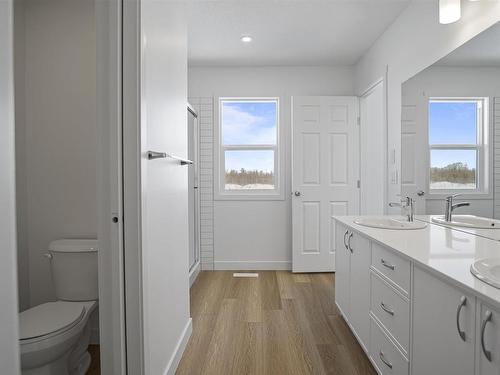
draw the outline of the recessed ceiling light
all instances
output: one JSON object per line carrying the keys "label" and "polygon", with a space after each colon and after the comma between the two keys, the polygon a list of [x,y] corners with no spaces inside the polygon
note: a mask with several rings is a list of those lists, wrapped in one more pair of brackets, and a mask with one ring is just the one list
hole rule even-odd
{"label": "recessed ceiling light", "polygon": [[253,40],[252,36],[248,35],[242,35],[240,38],[241,41],[245,43],[248,43],[252,41]]}
{"label": "recessed ceiling light", "polygon": [[442,24],[449,24],[458,21],[461,17],[461,0],[439,0],[439,22]]}

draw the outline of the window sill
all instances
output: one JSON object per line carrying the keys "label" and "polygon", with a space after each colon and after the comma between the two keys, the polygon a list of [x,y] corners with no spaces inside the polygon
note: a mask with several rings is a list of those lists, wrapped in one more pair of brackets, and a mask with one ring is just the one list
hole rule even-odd
{"label": "window sill", "polygon": [[273,194],[259,193],[250,194],[238,193],[219,193],[214,194],[214,200],[217,201],[284,201],[285,199],[284,194],[280,193]]}
{"label": "window sill", "polygon": [[427,200],[443,200],[447,197],[454,194],[461,194],[455,199],[460,200],[468,199],[466,200],[484,200],[493,199],[493,194],[489,193],[481,192],[470,192],[450,191],[445,192],[439,192],[441,193],[430,192],[427,196]]}

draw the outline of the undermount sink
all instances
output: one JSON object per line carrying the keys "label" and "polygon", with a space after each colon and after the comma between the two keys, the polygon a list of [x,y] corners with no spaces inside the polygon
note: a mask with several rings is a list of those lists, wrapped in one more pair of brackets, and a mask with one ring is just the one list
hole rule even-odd
{"label": "undermount sink", "polygon": [[432,221],[438,224],[446,225],[451,226],[471,228],[478,229],[500,229],[500,221],[492,219],[474,216],[475,215],[453,215],[452,221],[448,222],[444,219],[444,216],[440,216],[432,217]]}
{"label": "undermount sink", "polygon": [[485,258],[477,261],[471,265],[471,273],[480,280],[499,289],[500,289],[500,258]]}
{"label": "undermount sink", "polygon": [[354,223],[360,225],[368,227],[383,229],[402,230],[410,230],[423,229],[428,225],[426,223],[417,221],[412,222],[406,221],[403,219],[399,219],[387,217],[362,217],[354,220]]}

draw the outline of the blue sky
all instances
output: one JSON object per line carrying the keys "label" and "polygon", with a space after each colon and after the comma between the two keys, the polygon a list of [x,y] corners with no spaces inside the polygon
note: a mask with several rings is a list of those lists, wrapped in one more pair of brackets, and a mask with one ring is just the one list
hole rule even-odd
{"label": "blue sky", "polygon": [[[476,114],[477,112],[476,103],[472,102],[453,103],[447,102],[431,102],[429,106],[429,144],[475,144],[477,131],[476,126]],[[476,151],[464,150],[445,151],[441,150],[433,150],[431,154],[431,166],[442,167],[458,161],[465,163],[470,167],[476,168]]]}
{"label": "blue sky", "polygon": [[[224,102],[222,107],[223,135],[223,143],[226,145],[253,145],[258,144],[275,145],[277,137],[277,106],[275,102]],[[225,170],[238,170],[242,168],[249,170],[261,170],[269,172],[274,170],[274,152],[263,150],[261,151],[226,151],[225,164]]]}

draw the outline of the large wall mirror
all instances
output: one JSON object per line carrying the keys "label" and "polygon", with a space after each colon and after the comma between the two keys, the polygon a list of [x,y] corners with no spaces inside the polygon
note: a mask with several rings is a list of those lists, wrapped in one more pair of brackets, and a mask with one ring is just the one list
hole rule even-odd
{"label": "large wall mirror", "polygon": [[401,174],[402,194],[412,196],[416,202],[416,214],[445,216],[446,197],[458,194],[452,203],[469,202],[459,206],[453,211],[453,215],[473,215],[491,220],[465,222],[470,218],[462,217],[465,225],[457,228],[500,240],[500,226],[493,219],[500,219],[500,23],[498,23],[408,80],[402,86],[402,170]]}

